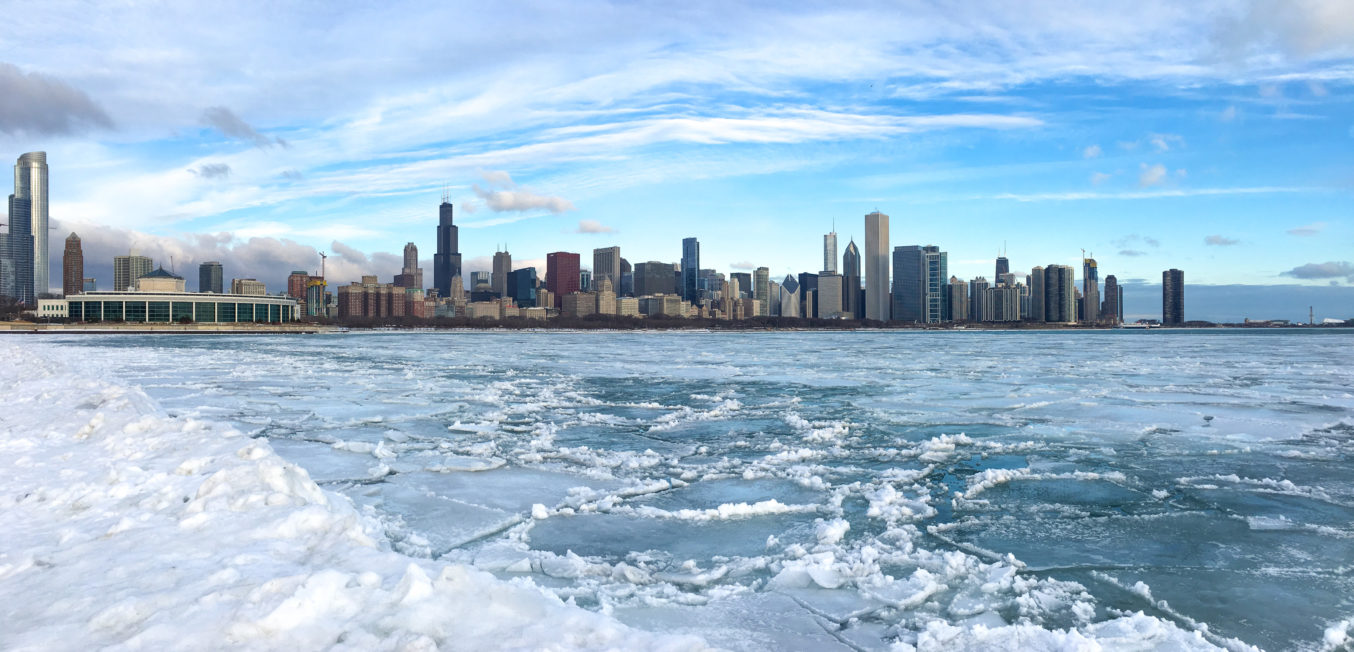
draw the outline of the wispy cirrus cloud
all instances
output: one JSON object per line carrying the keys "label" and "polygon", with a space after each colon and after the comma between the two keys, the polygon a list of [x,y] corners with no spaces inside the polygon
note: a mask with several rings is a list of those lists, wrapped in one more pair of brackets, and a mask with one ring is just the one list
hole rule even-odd
{"label": "wispy cirrus cloud", "polygon": [[257,147],[264,148],[277,146],[288,147],[288,142],[279,137],[269,137],[261,134],[227,107],[220,106],[206,108],[202,114],[203,122],[229,138],[249,142]]}
{"label": "wispy cirrus cloud", "polygon": [[1310,237],[1320,234],[1328,225],[1324,222],[1315,222],[1307,225],[1297,227],[1287,230],[1287,234],[1302,237]]}
{"label": "wispy cirrus cloud", "polygon": [[1221,235],[1215,234],[1213,235],[1209,235],[1204,238],[1204,244],[1210,246],[1232,246],[1240,244],[1241,240]]}

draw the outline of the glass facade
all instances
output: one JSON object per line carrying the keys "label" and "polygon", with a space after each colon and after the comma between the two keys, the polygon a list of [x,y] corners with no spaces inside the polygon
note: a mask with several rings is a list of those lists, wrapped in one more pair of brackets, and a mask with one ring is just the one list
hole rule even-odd
{"label": "glass facade", "polygon": [[294,305],[280,301],[260,302],[238,302],[178,300],[178,295],[160,300],[121,300],[113,301],[73,300],[67,302],[68,314],[72,322],[123,321],[135,323],[178,323],[182,322],[203,323],[247,323],[256,322],[283,323],[293,321],[299,315]]}

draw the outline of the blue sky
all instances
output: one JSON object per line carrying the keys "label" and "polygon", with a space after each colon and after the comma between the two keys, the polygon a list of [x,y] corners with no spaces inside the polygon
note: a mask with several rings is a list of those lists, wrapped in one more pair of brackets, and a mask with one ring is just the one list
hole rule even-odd
{"label": "blue sky", "polygon": [[49,152],[54,249],[70,229],[82,235],[94,275],[129,247],[185,270],[203,260],[222,260],[230,277],[258,276],[276,290],[288,270],[318,268],[318,251],[328,251],[330,282],[397,273],[403,243],[413,240],[431,260],[439,195],[447,187],[456,205],[467,267],[487,269],[490,255],[504,243],[521,264],[539,264],[549,250],[581,251],[618,244],[631,262],[679,259],[681,237],[701,238],[704,266],[727,272],[764,264],[777,276],[821,268],[821,236],[836,225],[840,243],[863,238],[863,214],[877,209],[891,215],[891,245],[934,244],[949,252],[950,272],[965,278],[992,274],[992,259],[1004,245],[1013,268],[1077,263],[1082,248],[1094,253],[1104,274],[1156,283],[1165,267],[1183,268],[1189,285],[1321,286],[1321,316],[1354,316],[1354,15],[1349,2],[1110,3],[906,2],[833,4],[615,3],[330,3],[224,6],[47,2],[0,22],[0,98],[0,153],[12,158],[37,148]]}

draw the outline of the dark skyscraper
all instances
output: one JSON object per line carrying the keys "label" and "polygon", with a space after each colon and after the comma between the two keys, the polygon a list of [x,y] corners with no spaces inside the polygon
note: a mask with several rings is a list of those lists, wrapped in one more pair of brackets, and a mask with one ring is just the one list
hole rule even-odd
{"label": "dark skyscraper", "polygon": [[28,199],[10,195],[8,206],[8,232],[0,242],[0,293],[26,304],[35,304],[34,265],[34,238],[32,228],[31,203]]}
{"label": "dark skyscraper", "polygon": [[647,296],[661,294],[676,294],[676,284],[672,264],[656,261],[643,262],[634,265],[634,291],[636,296]]}
{"label": "dark skyscraper", "polygon": [[1109,324],[1117,324],[1122,323],[1122,291],[1117,282],[1117,277],[1112,274],[1106,276],[1104,280],[1104,296],[1100,313],[1100,321]]}
{"label": "dark skyscraper", "polygon": [[698,304],[700,299],[699,284],[700,246],[697,238],[692,237],[683,239],[682,246],[681,272],[682,276],[681,293],[683,299],[692,304]]}
{"label": "dark skyscraper", "polygon": [[452,278],[462,275],[458,239],[458,228],[453,223],[453,206],[449,201],[449,195],[444,193],[439,209],[439,223],[437,229],[437,241],[434,259],[434,285],[440,297],[450,297]]}
{"label": "dark skyscraper", "polygon": [[844,287],[842,303],[844,315],[861,320],[864,316],[863,298],[861,294],[861,257],[858,249],[852,239],[844,250],[842,261],[842,270]]}
{"label": "dark skyscraper", "polygon": [[1005,275],[1009,273],[1009,263],[1007,258],[1003,255],[996,258],[995,267],[995,278],[998,283],[1003,279]]}
{"label": "dark skyscraper", "polygon": [[77,234],[72,232],[65,241],[65,249],[63,255],[63,296],[68,297],[83,292],[84,267],[81,241]]}
{"label": "dark skyscraper", "polygon": [[508,296],[514,300],[519,307],[535,307],[537,302],[537,273],[535,267],[527,267],[509,272],[506,282]]}
{"label": "dark skyscraper", "polygon": [[[223,293],[224,284],[223,277],[223,268],[221,262],[211,261],[200,263],[198,292],[210,292],[219,294]],[[293,298],[303,298],[303,296]]]}
{"label": "dark skyscraper", "polygon": [[564,296],[580,290],[580,255],[576,253],[564,252],[555,252],[547,254],[546,288],[554,295],[555,307],[562,307],[562,300]]}
{"label": "dark skyscraper", "polygon": [[1184,290],[1183,271],[1176,269],[1171,269],[1163,272],[1162,277],[1163,305],[1163,312],[1162,321],[1163,325],[1180,325],[1184,323]]}
{"label": "dark skyscraper", "polygon": [[947,254],[935,246],[914,246],[896,246],[893,255],[894,276],[891,301],[893,319],[921,323],[935,323],[947,320],[945,295],[948,279]]}
{"label": "dark skyscraper", "polygon": [[[752,276],[750,273],[738,272],[734,272],[729,275],[731,281],[738,281],[740,295],[745,295],[752,298],[754,291]],[[731,297],[736,299],[741,297]]]}

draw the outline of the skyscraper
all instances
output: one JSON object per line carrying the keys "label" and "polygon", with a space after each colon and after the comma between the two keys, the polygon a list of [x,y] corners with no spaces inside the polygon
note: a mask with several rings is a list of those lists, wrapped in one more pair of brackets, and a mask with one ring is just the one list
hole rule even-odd
{"label": "skyscraper", "polygon": [[15,176],[15,197],[29,201],[30,231],[33,239],[32,244],[33,252],[27,259],[32,268],[31,276],[35,294],[42,294],[50,291],[49,279],[48,226],[48,168],[45,152],[38,151],[26,153],[20,156],[14,168]]}
{"label": "skyscraper", "polygon": [[1122,294],[1122,288],[1118,285],[1116,276],[1112,274],[1106,276],[1104,282],[1104,298],[1102,302],[1100,313],[1100,320],[1104,323],[1115,325],[1122,323],[1122,308],[1121,304]]}
{"label": "skyscraper", "polygon": [[838,319],[843,317],[843,277],[833,272],[823,272],[818,275],[815,291],[815,310],[817,318],[828,319]]}
{"label": "skyscraper", "polygon": [[733,272],[729,274],[730,282],[738,282],[738,295],[731,295],[730,298],[735,299],[743,298],[741,295],[747,295],[747,297],[753,297],[754,288],[751,274],[746,272]]}
{"label": "skyscraper", "polygon": [[73,232],[66,238],[62,261],[63,273],[63,296],[68,297],[83,292],[83,275],[84,271],[81,241],[77,234]]}
{"label": "skyscraper", "polygon": [[1184,290],[1183,271],[1175,268],[1162,272],[1163,314],[1162,321],[1163,325],[1182,325],[1184,321]]}
{"label": "skyscraper", "polygon": [[889,216],[876,211],[865,216],[865,228],[866,232],[865,245],[865,317],[871,320],[886,320],[890,318],[888,242],[889,244]]}
{"label": "skyscraper", "polygon": [[983,322],[990,321],[993,307],[989,301],[991,297],[987,291],[989,287],[989,283],[985,277],[978,277],[971,280],[968,287],[969,295],[968,321],[975,322]]}
{"label": "skyscraper", "polygon": [[852,238],[846,247],[842,257],[843,291],[843,315],[853,319],[860,319],[864,317],[864,309],[861,298],[861,260],[859,251]]}
{"label": "skyscraper", "polygon": [[561,307],[563,296],[579,291],[580,275],[580,255],[576,253],[564,252],[554,252],[547,254],[546,288],[553,294],[556,309]]}
{"label": "skyscraper", "polygon": [[418,247],[412,242],[408,242],[403,249],[403,260],[401,273],[395,276],[393,286],[409,289],[423,289],[423,272],[419,265],[419,258]]}
{"label": "skyscraper", "polygon": [[1045,269],[1041,266],[1034,266],[1029,277],[1029,309],[1025,316],[1028,321],[1037,322],[1044,322],[1046,317],[1045,288],[1046,283],[1045,276]]}
{"label": "skyscraper", "polygon": [[967,283],[961,279],[952,276],[947,286],[947,301],[949,308],[951,320],[957,322],[965,322],[969,320],[969,304]]}
{"label": "skyscraper", "polygon": [[127,256],[117,256],[114,260],[114,291],[122,292],[131,289],[136,280],[152,271],[152,262],[150,258],[131,253]]}
{"label": "skyscraper", "polygon": [[834,231],[824,235],[824,264],[822,270],[828,273],[837,273],[837,235]]}
{"label": "skyscraper", "polygon": [[894,273],[892,298],[892,318],[896,320],[923,323],[938,323],[949,319],[946,309],[946,285],[948,277],[947,254],[934,245],[920,246],[896,246],[893,263]]}
{"label": "skyscraper", "polygon": [[649,261],[642,263],[637,263],[634,267],[634,292],[636,296],[648,296],[660,294],[677,294],[673,264],[656,261]]}
{"label": "skyscraper", "polygon": [[758,301],[758,307],[757,312],[758,316],[766,316],[770,314],[770,291],[769,268],[765,267],[759,267],[754,272],[754,287],[753,298]]}
{"label": "skyscraper", "polygon": [[[199,264],[199,292],[207,292],[222,294],[224,289],[223,268],[221,263],[216,261],[210,261]],[[303,298],[306,285],[309,281],[309,275],[302,271],[298,273],[304,276],[304,280],[293,288],[292,282],[289,277],[289,292],[298,290],[298,295],[291,295],[295,298]],[[293,276],[299,272],[293,271]]]}
{"label": "skyscraper", "polygon": [[453,206],[449,201],[449,194],[444,192],[439,209],[439,224],[437,228],[437,247],[434,259],[434,285],[440,297],[452,297],[452,278],[461,276],[461,255],[458,248],[458,228],[453,223]]}
{"label": "skyscraper", "polygon": [[1075,323],[1077,310],[1075,279],[1075,272],[1073,267],[1065,265],[1048,265],[1043,269],[1044,275],[1044,321],[1050,323]]}
{"label": "skyscraper", "polygon": [[34,240],[31,217],[31,203],[28,199],[9,194],[8,203],[8,232],[0,243],[0,293],[25,304],[35,304],[34,263]]}
{"label": "skyscraper", "polygon": [[600,285],[601,279],[606,278],[610,280],[614,289],[619,287],[621,280],[621,255],[619,246],[606,247],[594,249],[593,256],[593,283]]}
{"label": "skyscraper", "polygon": [[995,273],[994,277],[999,283],[1005,275],[1009,273],[1009,260],[1003,255],[996,257],[995,266]]}
{"label": "skyscraper", "polygon": [[510,282],[509,277],[512,271],[512,261],[511,254],[506,250],[495,253],[492,264],[491,289],[500,297],[505,297],[509,296],[509,286]]}
{"label": "skyscraper", "polygon": [[537,278],[536,267],[527,267],[510,272],[508,278],[508,296],[514,300],[519,307],[535,307],[537,302]]}
{"label": "skyscraper", "polygon": [[[310,274],[304,270],[294,270],[288,275],[286,296],[298,299],[307,299],[309,290]],[[210,281],[204,274],[208,273],[205,263],[200,269],[199,291],[203,292],[210,291],[207,287]]]}
{"label": "skyscraper", "polygon": [[1088,323],[1095,323],[1099,322],[1100,300],[1098,266],[1096,261],[1092,258],[1083,258],[1082,321]]}
{"label": "skyscraper", "polygon": [[699,286],[700,245],[696,237],[683,238],[681,266],[682,281],[680,290],[682,298],[689,303],[698,305],[700,297]]}
{"label": "skyscraper", "polygon": [[793,275],[787,275],[780,285],[780,296],[779,300],[780,310],[779,315],[785,317],[801,317],[800,311],[802,298],[798,282]]}

